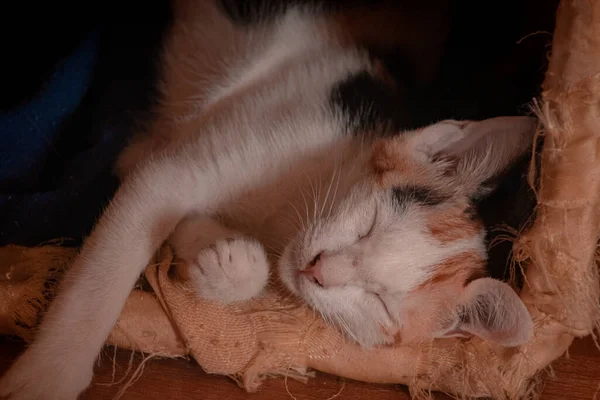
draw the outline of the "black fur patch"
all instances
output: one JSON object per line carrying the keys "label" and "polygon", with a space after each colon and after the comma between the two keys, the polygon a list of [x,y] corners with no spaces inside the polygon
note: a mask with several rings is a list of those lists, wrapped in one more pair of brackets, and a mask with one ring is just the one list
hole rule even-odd
{"label": "black fur patch", "polygon": [[391,136],[412,128],[410,115],[405,114],[407,108],[403,104],[403,99],[395,87],[371,75],[367,70],[350,76],[333,87],[330,99],[333,107],[347,118],[349,122],[348,130],[354,134],[373,134],[379,137]]}
{"label": "black fur patch", "polygon": [[409,203],[417,203],[424,206],[432,206],[437,205],[447,200],[448,197],[426,187],[414,186],[408,186],[396,187],[392,189],[392,195],[395,203],[398,207],[403,208]]}

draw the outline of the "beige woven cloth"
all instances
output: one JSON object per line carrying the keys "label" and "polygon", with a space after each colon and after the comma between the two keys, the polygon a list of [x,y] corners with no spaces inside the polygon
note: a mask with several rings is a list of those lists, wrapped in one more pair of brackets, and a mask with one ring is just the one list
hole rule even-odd
{"label": "beige woven cloth", "polygon": [[[169,248],[162,249],[144,274],[153,292],[134,289],[107,343],[166,357],[191,355],[207,372],[234,376],[247,390],[255,390],[266,376],[277,374],[298,375],[311,368],[363,381],[408,384],[414,397],[426,396],[428,390],[442,390],[460,395],[513,399],[535,396],[540,371],[565,352],[574,338],[592,334],[600,318],[597,254],[600,219],[600,1],[572,0],[562,2],[559,8],[550,64],[539,109],[545,141],[541,170],[530,172],[540,176],[537,219],[531,229],[521,235],[515,244],[515,259],[526,271],[526,285],[521,295],[535,320],[535,334],[532,341],[518,349],[503,349],[476,339],[462,341],[457,339],[441,340],[418,347],[397,346],[367,351],[351,344],[303,305],[295,304],[273,293],[244,305],[224,307],[200,300],[169,272],[173,261]],[[10,246],[0,249],[0,332],[11,333],[30,339],[40,311],[45,307],[55,286],[47,283],[59,281],[61,271],[68,267],[76,251],[55,246],[28,248]]]}

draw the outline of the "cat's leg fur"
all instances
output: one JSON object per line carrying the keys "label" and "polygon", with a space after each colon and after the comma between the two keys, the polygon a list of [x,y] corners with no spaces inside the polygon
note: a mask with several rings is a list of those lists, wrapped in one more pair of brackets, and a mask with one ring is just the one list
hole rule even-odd
{"label": "cat's leg fur", "polygon": [[187,263],[186,274],[191,284],[202,298],[224,303],[228,303],[247,300],[259,294],[267,284],[269,273],[269,264],[263,247],[258,241],[225,227],[213,219],[203,215],[192,215],[183,220],[178,226],[169,240],[174,249],[177,256]]}
{"label": "cat's leg fur", "polygon": [[[45,314],[35,339],[0,380],[0,397],[12,400],[75,400],[92,381],[94,361],[116,323],[135,282],[160,244],[170,236],[179,221],[198,203],[193,195],[181,189],[201,185],[175,162],[165,162],[154,169],[150,166],[122,184],[80,250],[79,254],[67,272],[53,301]],[[167,197],[162,190],[156,190],[157,180],[171,184]],[[158,178],[160,174],[166,174],[170,179]]]}

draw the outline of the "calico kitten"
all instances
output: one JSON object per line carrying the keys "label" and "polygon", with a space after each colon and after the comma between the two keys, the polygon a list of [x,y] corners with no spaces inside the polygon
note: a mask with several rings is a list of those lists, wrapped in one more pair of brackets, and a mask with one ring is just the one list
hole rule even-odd
{"label": "calico kitten", "polygon": [[[167,239],[189,264],[189,281],[204,298],[224,303],[247,300],[262,293],[270,273],[358,344],[368,347],[399,341],[407,343],[434,338],[474,335],[511,347],[527,342],[532,334],[532,321],[523,303],[508,285],[485,276],[485,230],[476,215],[470,199],[488,194],[487,183],[529,150],[537,123],[529,117],[503,117],[480,121],[444,121],[412,131],[399,130],[393,122],[401,104],[384,70],[360,49],[338,35],[329,18],[295,7],[287,10],[282,17],[251,26],[234,25],[211,0],[177,2],[175,21],[163,52],[161,103],[149,132],[133,141],[123,154],[117,167],[124,181],[81,250],[42,323],[37,338],[0,381],[0,395],[12,399],[74,399],[90,384],[95,360],[138,277],[157,248]],[[271,273],[266,248],[279,260]]]}

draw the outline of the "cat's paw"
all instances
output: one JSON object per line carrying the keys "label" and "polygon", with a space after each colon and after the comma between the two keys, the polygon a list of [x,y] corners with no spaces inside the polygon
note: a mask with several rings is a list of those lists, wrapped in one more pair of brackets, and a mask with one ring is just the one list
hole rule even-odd
{"label": "cat's paw", "polygon": [[247,300],[259,294],[267,284],[269,273],[269,264],[263,246],[257,241],[249,238],[237,237],[233,239],[221,239],[214,244],[201,250],[190,266],[189,275],[200,296],[207,299],[227,303]]}
{"label": "cat's paw", "polygon": [[93,366],[79,367],[71,360],[48,359],[37,357],[33,351],[26,351],[13,365],[0,380],[0,400],[30,400],[34,399],[45,400],[75,400],[90,385],[93,375]]}

